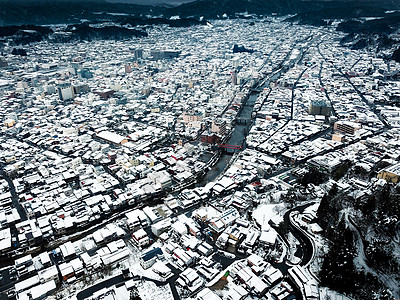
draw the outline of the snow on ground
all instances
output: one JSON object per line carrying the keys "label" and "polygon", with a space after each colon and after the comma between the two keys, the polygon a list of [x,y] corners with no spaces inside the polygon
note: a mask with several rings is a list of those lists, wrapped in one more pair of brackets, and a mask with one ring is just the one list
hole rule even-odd
{"label": "snow on ground", "polygon": [[266,193],[262,194],[259,196],[261,205],[262,204],[267,204],[272,202],[275,203],[279,203],[282,196],[282,195],[286,193],[286,191],[276,191],[278,192],[270,193]]}
{"label": "snow on ground", "polygon": [[341,294],[329,289],[329,288],[324,287],[320,287],[320,299],[338,299],[345,300],[349,300],[351,299],[345,296],[346,295]]}
{"label": "snow on ground", "polygon": [[0,79],[0,86],[4,86],[3,85],[5,86],[11,83],[11,81],[9,80]]}
{"label": "snow on ground", "polygon": [[[147,269],[143,269],[140,263],[135,264],[130,266],[130,270],[132,274],[146,277],[152,279],[160,281],[164,281],[167,279],[160,276],[154,272],[154,268],[152,267],[151,267]],[[173,276],[172,272],[171,275],[168,277]]]}
{"label": "snow on ground", "polygon": [[357,255],[354,259],[354,264],[357,270],[364,270],[370,273],[379,278],[381,282],[385,284],[391,291],[394,295],[395,299],[399,298],[400,292],[399,284],[397,280],[386,273],[374,268],[375,267],[370,267],[367,263],[367,259],[365,255],[365,251],[364,246],[361,235],[359,231],[353,224],[350,220],[348,212],[345,212],[345,219],[346,223],[349,227],[355,234],[356,239],[355,243],[357,250]]}
{"label": "snow on ground", "polygon": [[126,234],[125,230],[121,228],[121,227],[114,223],[111,223],[107,225],[108,229],[111,231],[115,232],[117,236],[122,236]]}
{"label": "snow on ground", "polygon": [[315,252],[313,260],[310,262],[309,269],[312,274],[317,274],[319,271],[321,269],[325,254],[329,252],[329,247],[327,242],[321,234],[315,233],[311,230],[311,224],[304,221],[302,218],[305,214],[315,215],[317,210],[319,206],[319,202],[308,207],[304,210],[304,214],[294,214],[292,216],[293,221],[301,228],[307,228],[306,233],[312,240],[315,246],[314,249]]}
{"label": "snow on ground", "polygon": [[[127,245],[131,252],[131,254],[128,259],[124,261],[124,267],[128,267],[132,274],[147,277],[156,280],[161,281],[165,281],[169,277],[165,278],[160,276],[153,271],[155,265],[147,269],[143,269],[140,263],[140,257],[142,253],[147,252],[154,248],[161,247],[165,256],[167,259],[168,255],[164,248],[162,244],[158,242],[154,243],[152,247],[142,250],[138,248],[133,244],[128,242]],[[172,272],[170,276],[173,276]]]}
{"label": "snow on ground", "polygon": [[[108,274],[101,272],[95,273],[90,275],[91,279],[90,281],[86,283],[80,278],[72,284],[63,284],[64,288],[57,291],[57,293],[61,298],[66,299],[76,299],[76,295],[82,290],[91,286],[99,283],[117,275],[121,274],[123,269],[128,268],[135,266],[135,269],[143,269],[139,264],[140,254],[140,250],[129,242],[125,243],[131,252],[129,256],[125,259],[119,262],[114,266]],[[94,241],[91,236],[91,235],[87,237],[76,242],[76,246],[81,247],[88,249],[97,248],[93,246]],[[123,230],[117,226],[115,226],[115,230],[123,234]],[[117,299],[130,299],[122,297]]]}
{"label": "snow on ground", "polygon": [[97,246],[91,235],[88,236],[75,242],[74,243],[75,249],[79,249],[83,252],[85,252],[96,248]]}
{"label": "snow on ground", "polygon": [[285,204],[281,203],[282,204],[262,204],[257,207],[253,212],[253,217],[257,222],[259,224],[263,227],[263,225],[268,225],[269,220],[272,220],[275,224],[279,224],[283,220],[283,216],[286,211],[286,207]]}
{"label": "snow on ground", "polygon": [[310,206],[309,206],[304,210],[303,214],[309,214],[316,215],[316,213],[320,204],[319,202],[314,204]]}
{"label": "snow on ground", "polygon": [[203,215],[207,216],[208,219],[215,217],[217,217],[219,214],[219,212],[214,208],[210,206],[203,206],[193,211],[192,216],[192,217],[197,215],[195,214]]}
{"label": "snow on ground", "polygon": [[[233,263],[228,266],[218,274],[210,281],[207,284],[206,282],[206,287],[208,287],[212,286],[219,281],[224,274],[228,271],[229,271],[234,268],[235,265],[239,263],[242,263],[246,261],[246,259],[242,259],[240,260],[234,261]],[[231,276],[228,276],[227,278],[228,282],[230,277],[231,279]]]}
{"label": "snow on ground", "polygon": [[170,288],[168,284],[163,286],[158,286],[153,282],[147,281],[143,281],[143,284],[138,286],[138,290],[140,298],[143,300],[152,300],[156,299],[167,300],[172,300],[174,299]]}
{"label": "snow on ground", "polygon": [[314,259],[311,263],[309,267],[310,272],[314,274],[318,274],[321,269],[324,259],[325,255],[329,252],[329,247],[326,241],[321,235],[316,234],[314,235],[310,235],[313,237],[313,241],[315,246],[315,254]]}
{"label": "snow on ground", "polygon": [[295,255],[295,254],[297,250],[297,246],[299,245],[299,241],[295,238],[291,232],[289,232],[288,235],[287,239],[289,243],[290,246],[288,250],[287,256],[287,260],[294,265],[299,263],[301,260],[302,259],[296,256]]}
{"label": "snow on ground", "polygon": [[124,284],[118,288],[114,287],[115,299],[115,300],[119,300],[130,299],[130,291],[127,290]]}
{"label": "snow on ground", "polygon": [[232,298],[231,291],[231,290],[235,290],[237,284],[233,283],[231,279],[233,278],[230,276],[228,276],[227,280],[228,282],[224,288],[225,289],[214,291],[212,291],[223,299],[231,299],[227,297],[231,296]]}

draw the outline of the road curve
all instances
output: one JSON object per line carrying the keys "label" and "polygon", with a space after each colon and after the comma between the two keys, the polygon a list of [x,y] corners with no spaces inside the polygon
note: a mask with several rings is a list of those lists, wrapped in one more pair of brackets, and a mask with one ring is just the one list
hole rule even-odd
{"label": "road curve", "polygon": [[305,208],[306,208],[314,204],[314,202],[293,208],[287,211],[284,216],[284,221],[289,227],[290,231],[293,235],[300,243],[300,248],[302,255],[300,265],[303,266],[307,266],[311,261],[314,255],[314,250],[313,243],[309,236],[304,233],[304,231],[299,228],[291,219],[290,214],[295,211],[303,212]]}

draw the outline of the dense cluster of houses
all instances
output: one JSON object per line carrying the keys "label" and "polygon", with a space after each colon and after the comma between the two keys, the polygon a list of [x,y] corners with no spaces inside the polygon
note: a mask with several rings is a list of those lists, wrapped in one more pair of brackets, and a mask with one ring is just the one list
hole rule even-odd
{"label": "dense cluster of houses", "polygon": [[[122,284],[128,293],[135,288],[136,274],[143,280],[171,286],[182,298],[243,300],[254,297],[268,299],[319,299],[318,281],[309,267],[299,265],[300,258],[295,255],[299,241],[286,241],[276,230],[280,224],[264,213],[261,219],[252,216],[254,212],[268,202],[275,205],[310,168],[332,176],[342,167],[351,165],[358,173],[357,178],[341,177],[336,182],[341,190],[357,191],[357,198],[368,194],[370,187],[384,180],[397,183],[400,177],[400,110],[394,105],[400,101],[400,86],[393,71],[400,65],[354,50],[343,50],[338,43],[341,35],[332,28],[322,31],[313,27],[287,24],[272,16],[265,22],[250,22],[245,18],[234,20],[217,20],[207,25],[181,29],[157,26],[148,30],[148,37],[125,41],[97,41],[59,46],[43,42],[27,45],[28,57],[11,56],[9,45],[4,46],[0,68],[0,257],[13,262],[0,271],[0,292],[15,293],[18,299],[41,299],[61,293],[69,286],[82,286],[105,276],[124,274]],[[239,115],[252,92],[258,92],[246,130],[245,141],[211,182],[201,182],[201,178],[216,164],[222,152],[218,147],[226,142],[241,120]],[[313,211],[289,222],[299,223],[311,240],[321,232]],[[310,185],[304,189],[305,197],[316,200],[322,197],[322,188]],[[257,51],[232,53],[233,42],[242,44]],[[97,292],[93,299],[99,299],[108,293]],[[166,50],[165,45],[172,42],[175,49]]]}

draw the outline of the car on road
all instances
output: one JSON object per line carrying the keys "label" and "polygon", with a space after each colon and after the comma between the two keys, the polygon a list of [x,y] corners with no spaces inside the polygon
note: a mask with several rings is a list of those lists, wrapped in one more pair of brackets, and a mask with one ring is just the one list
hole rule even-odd
{"label": "car on road", "polygon": [[17,280],[17,276],[18,278],[17,274],[14,274],[10,275],[10,280],[13,281]]}
{"label": "car on road", "polygon": [[7,291],[7,295],[9,299],[12,298],[14,298],[16,295],[16,293],[14,289],[9,290]]}

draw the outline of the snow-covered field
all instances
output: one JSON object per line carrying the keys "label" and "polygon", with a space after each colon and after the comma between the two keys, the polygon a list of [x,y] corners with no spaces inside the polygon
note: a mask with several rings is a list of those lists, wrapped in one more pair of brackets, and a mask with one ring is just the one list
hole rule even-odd
{"label": "snow-covered field", "polygon": [[164,300],[173,300],[173,296],[170,288],[168,284],[163,286],[156,286],[156,284],[152,282],[146,281],[144,281],[142,285],[138,287],[138,289],[139,295],[142,300],[153,300],[157,299]]}
{"label": "snow-covered field", "polygon": [[263,227],[263,225],[268,225],[269,220],[272,220],[275,224],[279,224],[283,220],[283,216],[286,211],[286,205],[282,203],[280,204],[262,204],[257,207],[254,211],[253,213],[253,217],[257,222],[259,224]]}

